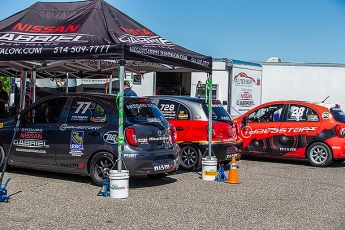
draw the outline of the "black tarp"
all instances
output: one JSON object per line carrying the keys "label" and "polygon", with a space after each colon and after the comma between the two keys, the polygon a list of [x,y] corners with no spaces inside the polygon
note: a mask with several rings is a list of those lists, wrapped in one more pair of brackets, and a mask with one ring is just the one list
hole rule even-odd
{"label": "black tarp", "polygon": [[[101,60],[127,60],[126,69],[133,72],[142,72],[174,70],[178,67],[182,70],[212,72],[212,58],[189,50],[173,43],[155,33],[115,8],[103,0],[90,0],[77,2],[38,2],[27,8],[5,19],[0,22],[0,67],[8,67],[18,69],[32,69],[48,71],[87,72],[110,70],[116,67],[102,66]],[[85,65],[90,60],[99,60],[99,63],[93,66]]]}

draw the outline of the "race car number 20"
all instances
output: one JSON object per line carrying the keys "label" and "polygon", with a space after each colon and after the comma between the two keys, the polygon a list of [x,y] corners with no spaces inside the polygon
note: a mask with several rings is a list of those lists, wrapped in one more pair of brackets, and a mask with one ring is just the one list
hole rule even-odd
{"label": "race car number 20", "polygon": [[107,53],[110,47],[110,45],[102,45],[98,46],[82,46],[64,47],[55,47],[54,49],[54,53],[59,53],[57,54],[66,53]]}

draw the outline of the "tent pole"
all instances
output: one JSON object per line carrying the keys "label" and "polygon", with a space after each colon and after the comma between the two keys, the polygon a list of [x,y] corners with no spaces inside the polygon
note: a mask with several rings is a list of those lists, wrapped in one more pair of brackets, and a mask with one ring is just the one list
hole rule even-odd
{"label": "tent pole", "polygon": [[109,90],[109,94],[112,94],[112,74],[110,74],[109,79],[109,87],[108,92]]}
{"label": "tent pole", "polygon": [[212,151],[211,147],[212,141],[212,98],[212,74],[210,73],[209,72],[208,77],[207,86],[205,87],[208,87],[208,158],[211,159],[211,155]]}
{"label": "tent pole", "polygon": [[34,70],[33,73],[33,77],[32,81],[33,87],[32,85],[33,89],[33,96],[32,103],[35,103],[36,99],[36,70]]}
{"label": "tent pole", "polygon": [[26,88],[26,83],[27,75],[27,71],[22,71],[21,85],[20,100],[20,110],[19,112],[23,110],[25,108],[25,104]]}
{"label": "tent pole", "polygon": [[118,95],[119,95],[118,99],[119,106],[118,104],[119,114],[119,133],[118,152],[118,172],[121,172],[122,168],[122,153],[124,146],[124,135],[123,118],[124,108],[123,110],[124,102],[124,74],[125,60],[120,60],[119,65],[119,91]]}
{"label": "tent pole", "polygon": [[68,93],[68,89],[69,85],[68,84],[69,78],[69,74],[67,71],[66,76],[66,84],[65,82],[66,89],[66,93]]}

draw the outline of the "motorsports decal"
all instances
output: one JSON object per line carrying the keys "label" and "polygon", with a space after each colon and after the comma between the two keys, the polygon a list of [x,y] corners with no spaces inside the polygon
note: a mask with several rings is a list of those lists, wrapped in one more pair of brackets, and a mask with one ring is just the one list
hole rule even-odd
{"label": "motorsports decal", "polygon": [[73,156],[82,156],[83,154],[82,150],[84,150],[83,145],[84,135],[84,131],[72,131],[71,134],[70,148],[71,150],[69,153]]}
{"label": "motorsports decal", "polygon": [[307,131],[314,131],[318,128],[316,127],[305,127],[279,128],[275,128],[257,129],[253,130],[252,127],[248,126],[246,126],[242,128],[241,133],[244,138],[249,138],[252,136],[250,135],[261,134],[269,134],[267,133],[275,134],[280,133],[278,134],[282,134],[289,133],[287,134],[294,133],[301,133]]}
{"label": "motorsports decal", "polygon": [[172,164],[166,164],[162,165],[154,166],[154,171],[159,171],[166,170],[174,168],[174,165]]}
{"label": "motorsports decal", "polygon": [[[43,129],[27,128],[21,128],[19,132],[19,138],[13,140],[13,146],[14,146],[18,147],[14,150],[18,152],[33,153],[46,153],[45,149],[49,148],[49,141],[45,140],[41,140],[43,139],[43,134],[42,136]],[[38,149],[33,149],[35,148],[40,148]]]}
{"label": "motorsports decal", "polygon": [[82,127],[82,125],[78,126],[70,126],[66,124],[62,124],[60,127],[60,130],[63,131],[64,131],[68,129],[73,129],[88,130],[97,130],[103,127],[99,126],[87,126],[83,125]]}
{"label": "motorsports decal", "polygon": [[47,140],[43,140],[25,139],[17,139],[13,140],[13,146],[30,147],[30,148],[32,147],[45,148],[49,148],[49,142]]}
{"label": "motorsports decal", "polygon": [[[324,141],[328,139],[336,136],[334,129],[324,130],[317,134],[312,134],[311,136],[301,133],[308,129],[315,131],[315,127],[304,127],[302,128],[296,128],[276,129],[274,132],[276,135],[266,138],[261,139],[257,138],[252,139],[248,145],[244,146],[244,150],[249,152],[256,153],[260,153],[269,152],[282,155],[288,152],[294,152],[301,148],[307,147],[311,142],[318,141]],[[283,131],[285,132],[278,132]]]}
{"label": "motorsports decal", "polygon": [[118,132],[114,131],[112,131],[105,133],[103,136],[103,138],[106,143],[113,144],[117,144],[118,140]]}

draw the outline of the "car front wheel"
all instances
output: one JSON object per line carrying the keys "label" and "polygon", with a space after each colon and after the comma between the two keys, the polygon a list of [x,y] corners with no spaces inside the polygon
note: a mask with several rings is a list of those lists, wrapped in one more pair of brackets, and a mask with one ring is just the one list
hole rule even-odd
{"label": "car front wheel", "polygon": [[103,179],[109,175],[109,171],[113,168],[115,160],[113,155],[108,153],[97,153],[92,159],[90,163],[90,175],[93,181],[96,185],[101,186],[103,185]]}
{"label": "car front wheel", "polygon": [[180,151],[180,169],[189,171],[196,170],[200,169],[201,165],[201,154],[199,148],[193,144],[184,144],[180,146],[181,150]]}
{"label": "car front wheel", "polygon": [[310,145],[307,151],[307,158],[310,164],[314,166],[321,167],[327,166],[332,160],[332,153],[329,147],[325,144],[321,142],[317,142]]}

